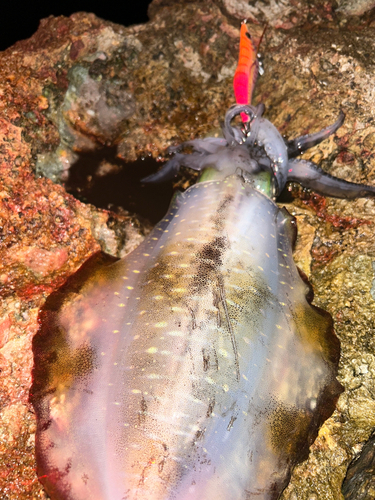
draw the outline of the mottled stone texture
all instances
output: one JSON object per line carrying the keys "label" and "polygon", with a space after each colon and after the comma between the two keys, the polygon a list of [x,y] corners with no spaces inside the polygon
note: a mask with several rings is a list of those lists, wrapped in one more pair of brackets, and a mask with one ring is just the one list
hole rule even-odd
{"label": "mottled stone texture", "polygon": [[349,466],[346,477],[343,484],[342,491],[346,500],[373,500],[375,497],[375,435],[373,434],[363,448],[360,454]]}
{"label": "mottled stone texture", "polygon": [[[257,85],[254,103],[265,102],[268,117],[288,138],[316,130],[334,121],[341,106],[347,119],[336,135],[305,154],[335,176],[375,185],[375,93],[373,83],[375,44],[372,2],[361,2],[357,10],[353,2],[278,0],[259,2],[220,0],[189,1],[155,0],[150,8],[151,22],[126,29],[84,13],[43,20],[37,33],[0,54],[0,407],[0,498],[5,500],[46,498],[36,478],[33,452],[35,420],[28,398],[32,367],[31,340],[37,328],[37,312],[48,294],[100,247],[113,255],[122,255],[142,239],[131,218],[117,216],[78,202],[56,183],[68,179],[68,171],[81,152],[117,146],[120,158],[130,161],[148,153],[156,157],[169,145],[204,135],[218,127],[227,107],[233,103],[232,79],[236,64],[240,20],[246,16],[256,42],[267,22],[268,26],[261,46],[265,71]],[[342,343],[340,379],[346,390],[340,398],[336,412],[322,428],[309,459],[297,468],[282,500],[342,499],[341,486],[348,464],[358,454],[375,426],[375,277],[374,200],[346,201],[322,198],[296,188],[292,191],[296,198],[287,207],[298,219],[299,235],[295,258],[313,283],[316,304],[328,310],[334,318],[336,331]]]}
{"label": "mottled stone texture", "polygon": [[112,214],[81,203],[66,193],[63,187],[35,174],[35,166],[39,157],[54,152],[60,141],[59,128],[54,121],[54,112],[59,109],[58,100],[63,100],[68,85],[67,72],[85,46],[91,46],[86,37],[98,43],[102,32],[105,44],[111,44],[112,27],[91,15],[81,14],[68,19],[49,19],[42,22],[39,31],[29,40],[21,42],[0,54],[0,320],[0,499],[17,499],[46,498],[35,474],[34,443],[35,420],[32,408],[28,402],[32,363],[31,340],[38,327],[37,319],[38,309],[50,292],[56,288],[92,254],[101,248],[115,255],[120,255],[135,246],[143,237],[135,228],[135,218],[125,215],[117,218]]}

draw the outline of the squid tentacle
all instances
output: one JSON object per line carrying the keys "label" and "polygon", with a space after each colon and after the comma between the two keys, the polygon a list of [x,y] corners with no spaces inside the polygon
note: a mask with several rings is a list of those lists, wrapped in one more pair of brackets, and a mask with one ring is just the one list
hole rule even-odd
{"label": "squid tentacle", "polygon": [[[168,148],[168,152],[175,154],[168,162],[167,161],[159,171],[142,179],[141,182],[146,183],[160,183],[172,180],[178,173],[182,166],[195,170],[200,171],[206,166],[206,157],[216,154],[219,149],[224,147],[228,144],[223,138],[207,138],[205,139],[198,139],[184,142],[177,146],[172,146]],[[191,154],[187,155],[178,152],[186,146],[191,146],[195,152]]]}
{"label": "squid tentacle", "polygon": [[344,121],[345,117],[344,111],[340,110],[340,114],[336,122],[324,128],[318,132],[311,134],[300,136],[292,140],[286,141],[288,152],[289,158],[292,158],[302,153],[308,149],[318,144],[326,139],[340,128]]}
{"label": "squid tentacle", "polygon": [[218,147],[227,145],[227,141],[223,138],[205,138],[203,139],[197,139],[183,142],[177,146],[171,146],[167,149],[168,153],[174,153],[179,152],[185,147],[191,147],[197,152],[209,154],[213,154],[217,152]]}
{"label": "squid tentacle", "polygon": [[269,159],[271,163],[271,167],[277,184],[276,189],[276,196],[281,193],[287,181],[288,155],[286,146],[278,130],[272,123],[265,119],[261,119],[256,140],[259,146],[263,146],[266,155]]}
{"label": "squid tentacle", "polygon": [[306,160],[296,159],[291,159],[288,164],[288,181],[294,181],[299,183],[303,186],[317,191],[323,195],[341,198],[353,198],[371,196],[375,196],[375,187],[362,184],[352,183],[340,178],[334,177],[324,171],[314,163]]}
{"label": "squid tentacle", "polygon": [[216,156],[215,153],[211,154],[207,154],[196,152],[188,155],[176,153],[173,158],[166,163],[159,171],[142,179],[141,182],[146,183],[160,183],[172,180],[178,173],[181,167],[183,166],[196,171],[202,171],[209,164],[213,163]]}
{"label": "squid tentacle", "polygon": [[[255,109],[255,116],[252,122],[251,122],[249,130],[247,131],[246,146],[253,146],[256,141],[258,140],[258,136],[261,123],[265,121],[262,117],[265,110],[265,107],[263,103],[260,103]],[[249,127],[249,123],[245,126]]]}
{"label": "squid tentacle", "polygon": [[[180,169],[180,167],[184,165],[186,158],[184,154],[176,153],[173,158],[166,163],[162,168],[155,173],[141,179],[141,183],[159,183],[166,182],[173,179],[178,173]],[[193,155],[189,155],[190,159]],[[189,168],[192,165],[189,163]]]}
{"label": "squid tentacle", "polygon": [[230,107],[225,116],[223,131],[224,136],[228,143],[231,145],[244,142],[244,135],[238,127],[232,127],[231,122],[234,118],[242,113],[248,115],[250,118],[251,125],[251,129],[254,130],[253,127],[257,127],[257,123],[265,107],[262,105],[256,108],[250,105],[239,105],[237,104]]}

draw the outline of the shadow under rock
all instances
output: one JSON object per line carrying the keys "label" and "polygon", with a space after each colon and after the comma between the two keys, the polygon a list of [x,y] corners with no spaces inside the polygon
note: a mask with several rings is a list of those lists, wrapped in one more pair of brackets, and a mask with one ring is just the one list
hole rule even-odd
{"label": "shadow under rock", "polygon": [[117,158],[117,147],[105,147],[99,150],[81,153],[76,163],[71,167],[69,179],[65,184],[67,191],[83,202],[92,204],[96,207],[115,211],[120,207],[130,212],[135,213],[155,224],[166,215],[173,193],[173,186],[171,182],[160,184],[142,184],[141,179],[156,171],[160,167],[160,163],[150,157],[130,163]]}

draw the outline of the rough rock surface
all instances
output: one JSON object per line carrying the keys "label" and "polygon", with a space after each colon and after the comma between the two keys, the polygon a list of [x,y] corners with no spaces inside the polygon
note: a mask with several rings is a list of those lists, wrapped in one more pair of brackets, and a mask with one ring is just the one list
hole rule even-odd
{"label": "rough rock surface", "polygon": [[[341,106],[347,119],[336,135],[305,154],[335,176],[375,185],[375,95],[373,80],[375,47],[373,2],[362,2],[356,11],[354,2],[279,0],[253,2],[228,0],[194,1],[155,0],[150,7],[150,23],[125,28],[84,13],[43,20],[37,33],[0,54],[0,369],[0,498],[6,500],[47,498],[36,478],[33,452],[35,425],[34,414],[28,402],[32,363],[31,340],[37,328],[37,312],[47,295],[99,248],[121,256],[140,241],[142,230],[138,231],[136,219],[98,210],[75,199],[55,182],[67,180],[69,168],[83,152],[117,146],[118,156],[128,161],[150,154],[157,158],[168,145],[204,135],[218,127],[227,107],[233,103],[232,79],[236,64],[240,20],[249,16],[250,29],[257,41],[267,21],[268,27],[261,46],[265,71],[257,85],[254,103],[265,102],[268,117],[288,138],[314,131],[334,121]],[[295,199],[287,208],[297,216],[299,231],[295,258],[313,283],[316,304],[331,312],[342,347],[339,379],[345,388],[333,417],[323,426],[308,459],[295,470],[290,484],[283,494],[283,500],[342,500],[341,486],[349,463],[357,455],[375,427],[375,357],[374,353],[375,283],[375,205],[372,199],[348,201],[328,199],[294,188]]]}
{"label": "rough rock surface", "polygon": [[346,477],[343,484],[342,491],[346,500],[373,500],[375,497],[375,435],[373,434],[362,449],[361,453],[349,466]]}

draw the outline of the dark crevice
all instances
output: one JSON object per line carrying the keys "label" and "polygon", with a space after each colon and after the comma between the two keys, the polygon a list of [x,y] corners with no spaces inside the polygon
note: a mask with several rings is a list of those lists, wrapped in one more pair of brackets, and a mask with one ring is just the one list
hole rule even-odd
{"label": "dark crevice", "polygon": [[117,157],[117,147],[105,147],[99,150],[81,153],[77,162],[71,167],[69,180],[65,184],[67,191],[83,202],[92,204],[99,208],[115,210],[119,207],[148,219],[151,223],[156,224],[166,213],[173,194],[173,188],[172,183],[154,184],[142,184],[141,179],[156,171],[161,166],[155,159],[146,157],[144,160],[140,159],[135,162],[129,163]]}
{"label": "dark crevice", "polygon": [[284,187],[284,188],[280,194],[277,198],[277,202],[281,204],[282,203],[292,203],[294,199],[294,198],[288,184]]}

